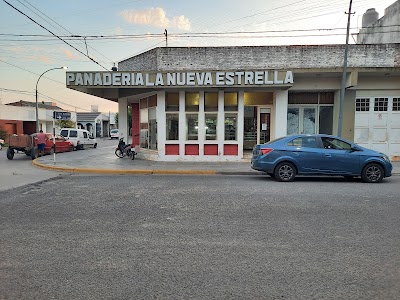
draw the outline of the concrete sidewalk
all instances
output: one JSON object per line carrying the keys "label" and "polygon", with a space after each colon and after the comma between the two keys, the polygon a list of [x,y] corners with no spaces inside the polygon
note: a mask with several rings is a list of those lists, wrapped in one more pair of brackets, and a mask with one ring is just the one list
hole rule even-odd
{"label": "concrete sidewalk", "polygon": [[[133,161],[128,158],[119,158],[114,155],[115,146],[107,146],[102,148],[82,150],[71,152],[56,154],[55,161],[51,155],[44,156],[37,159],[32,162],[33,165],[40,168],[57,171],[87,173],[112,174],[207,174],[211,175],[216,174],[239,175],[263,175],[263,173],[251,169],[249,159],[241,162],[161,162],[148,160],[144,159],[143,153],[139,153]],[[400,175],[400,162],[393,162],[393,175]]]}

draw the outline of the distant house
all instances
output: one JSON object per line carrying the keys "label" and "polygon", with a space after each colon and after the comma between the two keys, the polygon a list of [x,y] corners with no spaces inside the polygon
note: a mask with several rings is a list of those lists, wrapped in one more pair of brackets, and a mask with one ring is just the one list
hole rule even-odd
{"label": "distant house", "polygon": [[[36,102],[22,101],[21,101],[0,105],[0,126],[9,134],[31,134],[36,132]],[[66,111],[55,104],[57,103],[43,102],[45,103],[38,103],[39,129],[49,133],[53,132],[53,111]],[[76,113],[71,111],[71,120],[76,122]]]}
{"label": "distant house", "polygon": [[113,126],[111,125],[116,123],[111,121],[110,114],[106,114],[98,112],[77,112],[77,127],[79,128],[88,130],[93,136],[98,137],[105,137],[109,136],[109,131]]}
{"label": "distant house", "polygon": [[400,24],[400,0],[398,0],[385,9],[385,13],[383,17],[379,18],[379,14],[372,8],[368,9],[364,14],[362,20],[362,28],[359,32],[357,38],[357,44],[371,44],[394,43],[400,43],[400,31],[397,29]]}

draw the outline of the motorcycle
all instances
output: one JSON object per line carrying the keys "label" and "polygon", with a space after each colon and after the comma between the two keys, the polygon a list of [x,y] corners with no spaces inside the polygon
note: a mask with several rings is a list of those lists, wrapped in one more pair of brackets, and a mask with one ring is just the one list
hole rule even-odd
{"label": "motorcycle", "polygon": [[122,158],[126,156],[130,158],[132,160],[134,160],[137,154],[130,144],[126,145],[125,141],[124,143],[124,138],[120,138],[119,141],[117,148],[115,150],[115,155],[120,158]]}

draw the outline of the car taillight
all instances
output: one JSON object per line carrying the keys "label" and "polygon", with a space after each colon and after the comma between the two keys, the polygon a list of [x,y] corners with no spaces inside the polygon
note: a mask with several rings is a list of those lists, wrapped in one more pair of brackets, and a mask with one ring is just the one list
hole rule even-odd
{"label": "car taillight", "polygon": [[271,152],[272,151],[274,150],[271,148],[263,148],[261,149],[260,149],[259,153],[260,157],[261,155],[265,155]]}

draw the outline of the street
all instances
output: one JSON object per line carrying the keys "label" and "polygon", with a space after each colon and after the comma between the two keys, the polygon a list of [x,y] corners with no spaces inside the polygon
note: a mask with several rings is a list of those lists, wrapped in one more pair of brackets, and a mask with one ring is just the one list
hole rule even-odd
{"label": "street", "polygon": [[293,183],[279,183],[266,176],[234,176],[124,175],[120,176],[74,175],[65,174],[54,179],[3,191],[0,202],[0,265],[0,299],[398,299],[400,294],[400,237],[398,231],[400,221],[399,176],[394,176],[379,184],[365,184],[358,180],[349,183],[340,178],[300,178]]}

